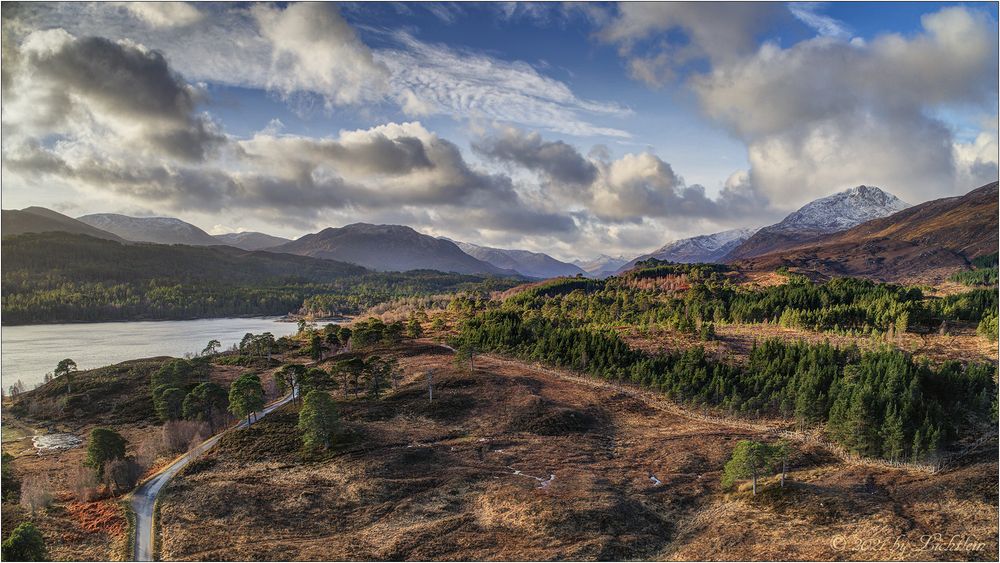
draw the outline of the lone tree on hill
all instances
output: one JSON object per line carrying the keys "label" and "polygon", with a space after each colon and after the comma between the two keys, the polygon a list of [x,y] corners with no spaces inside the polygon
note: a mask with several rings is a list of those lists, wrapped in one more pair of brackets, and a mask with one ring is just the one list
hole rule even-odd
{"label": "lone tree on hill", "polygon": [[303,446],[308,450],[314,450],[320,447],[327,450],[331,446],[337,425],[337,417],[335,405],[328,393],[318,390],[312,390],[305,397],[299,416],[298,428],[302,433]]}
{"label": "lone tree on hill", "polygon": [[2,560],[7,561],[44,561],[49,560],[44,538],[38,529],[30,522],[23,522],[15,528],[2,544]]}
{"label": "lone tree on hill", "polygon": [[475,345],[468,341],[463,339],[458,345],[455,351],[455,361],[460,367],[467,365],[470,372],[474,372],[474,359],[477,352]]}
{"label": "lone tree on hill", "polygon": [[77,364],[71,359],[67,358],[59,361],[53,373],[56,378],[64,376],[66,377],[67,387],[67,394],[71,393],[71,386],[74,379],[74,375],[77,370]]}
{"label": "lone tree on hill", "polygon": [[103,472],[105,465],[111,461],[124,458],[127,442],[121,435],[114,431],[106,428],[96,428],[91,431],[84,464],[96,470],[99,474]]}
{"label": "lone tree on hill", "polygon": [[216,354],[221,347],[221,343],[215,339],[211,339],[202,351],[202,355],[209,356]]}
{"label": "lone tree on hill", "polygon": [[787,447],[782,444],[776,446],[749,440],[741,440],[737,444],[730,459],[724,466],[722,481],[724,487],[731,487],[736,481],[748,478],[752,479],[752,488],[754,496],[757,491],[757,478],[778,459],[783,459],[787,457]]}
{"label": "lone tree on hill", "polygon": [[251,414],[255,413],[263,408],[265,404],[263,388],[259,376],[252,374],[244,374],[232,383],[229,394],[229,411],[239,418],[246,417],[248,427],[251,423]]}

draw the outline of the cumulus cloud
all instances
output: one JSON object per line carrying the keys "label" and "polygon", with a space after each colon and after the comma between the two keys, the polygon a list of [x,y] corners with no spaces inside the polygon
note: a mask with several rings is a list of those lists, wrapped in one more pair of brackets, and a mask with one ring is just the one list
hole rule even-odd
{"label": "cumulus cloud", "polygon": [[511,162],[529,169],[542,172],[554,181],[560,183],[583,185],[589,185],[596,179],[597,167],[585,158],[572,146],[562,141],[544,141],[538,132],[526,133],[512,127],[505,127],[492,136],[482,138],[473,144],[473,149],[488,157],[503,161]]}
{"label": "cumulus cloud", "polygon": [[4,123],[11,128],[4,137],[15,140],[19,131],[39,135],[49,132],[61,132],[72,138],[109,132],[156,151],[163,151],[174,157],[194,161],[201,160],[224,140],[210,120],[195,111],[201,94],[170,69],[162,54],[127,41],[115,42],[99,37],[75,38],[60,29],[30,33],[21,45],[8,78],[8,97],[4,105]]}
{"label": "cumulus cloud", "polygon": [[[628,59],[630,71],[634,77],[653,85],[658,85],[673,78],[675,69],[692,61],[706,60],[714,64],[731,62],[754,48],[758,34],[770,24],[781,8],[777,3],[761,2],[624,2],[616,5],[617,11],[609,15],[595,35],[602,41],[618,45],[620,53]],[[666,41],[668,32],[683,35],[683,41]]]}
{"label": "cumulus cloud", "polygon": [[272,45],[272,71],[268,86],[289,95],[298,92],[314,92],[323,96],[328,106],[357,103],[366,100],[377,100],[384,95],[388,86],[388,69],[375,60],[372,53],[332,5],[324,3],[295,3],[283,9],[265,4],[254,5],[252,11],[262,34]]}
{"label": "cumulus cloud", "polygon": [[628,117],[632,111],[618,104],[580,98],[565,82],[546,75],[526,62],[505,60],[488,53],[422,42],[404,31],[365,30],[377,38],[382,48],[370,49],[332,5],[320,3],[281,5],[208,4],[200,7],[204,17],[185,26],[143,27],[138,35],[134,16],[126,6],[63,2],[5,6],[4,19],[24,30],[61,28],[78,37],[100,36],[115,40],[140,40],[146,46],[164,54],[174,68],[190,81],[275,90],[298,109],[310,107],[315,98],[325,107],[346,106],[399,107],[409,118],[442,115],[462,120],[498,120],[566,134],[629,137],[629,133],[617,126],[597,122]]}
{"label": "cumulus cloud", "polygon": [[61,30],[32,33],[14,50],[17,68],[12,72],[11,97],[5,97],[3,109],[4,139],[3,170],[6,181],[37,183],[53,179],[92,193],[111,194],[132,205],[154,206],[166,210],[226,211],[268,209],[279,217],[318,218],[328,211],[367,213],[393,209],[426,208],[463,222],[474,216],[477,227],[488,230],[512,229],[527,233],[567,232],[576,227],[568,214],[534,209],[522,197],[509,177],[477,170],[466,162],[459,147],[416,122],[392,123],[322,138],[282,134],[280,121],[245,139],[227,138],[197,111],[199,92],[169,67],[162,55],[138,45],[97,38],[76,38]]}
{"label": "cumulus cloud", "polygon": [[694,77],[691,83],[707,116],[723,124],[747,143],[751,166],[750,179],[776,200],[795,206],[833,191],[866,182],[880,185],[908,201],[922,201],[932,197],[967,191],[975,186],[958,183],[970,173],[961,168],[976,165],[982,178],[989,161],[957,158],[952,132],[944,123],[930,115],[930,108],[961,104],[995,104],[996,89],[997,45],[995,24],[985,15],[961,7],[945,9],[922,17],[923,31],[910,37],[887,33],[867,42],[846,42],[823,36],[783,48],[769,42],[739,62],[718,65],[709,73]]}
{"label": "cumulus cloud", "polygon": [[619,223],[641,223],[647,219],[668,219],[694,222],[705,220],[721,225],[756,219],[770,214],[769,200],[751,186],[746,174],[733,176],[717,198],[708,197],[704,186],[686,184],[667,162],[649,152],[626,154],[614,160],[603,147],[595,147],[586,158],[574,147],[562,141],[546,141],[536,132],[529,132],[510,127],[501,127],[475,141],[472,146],[477,152],[489,158],[536,173],[543,188],[543,194],[557,207],[581,206],[591,218],[601,221]]}

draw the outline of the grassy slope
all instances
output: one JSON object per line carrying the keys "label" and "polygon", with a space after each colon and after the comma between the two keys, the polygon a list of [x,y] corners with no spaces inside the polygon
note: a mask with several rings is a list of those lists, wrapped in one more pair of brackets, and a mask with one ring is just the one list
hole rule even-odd
{"label": "grassy slope", "polygon": [[[769,484],[764,495],[753,500],[746,491],[726,492],[719,488],[720,470],[736,440],[757,434],[679,416],[604,385],[584,385],[518,364],[479,358],[474,376],[454,369],[451,357],[437,349],[411,347],[400,361],[408,376],[401,388],[377,404],[365,400],[341,402],[344,437],[336,450],[321,460],[303,459],[298,450],[293,409],[223,441],[215,452],[171,485],[162,511],[167,558],[314,559],[634,559],[900,558],[889,550],[843,552],[829,541],[838,534],[904,536],[910,541],[929,533],[966,533],[981,537],[987,546],[977,551],[917,554],[930,559],[996,558],[996,461],[984,460],[954,472],[930,476],[896,469],[850,466],[819,450],[804,446],[793,460],[789,489],[781,495]],[[423,372],[435,368],[436,401],[428,405]],[[539,483],[550,475],[556,478],[543,488]],[[651,473],[664,483],[654,487]]]}

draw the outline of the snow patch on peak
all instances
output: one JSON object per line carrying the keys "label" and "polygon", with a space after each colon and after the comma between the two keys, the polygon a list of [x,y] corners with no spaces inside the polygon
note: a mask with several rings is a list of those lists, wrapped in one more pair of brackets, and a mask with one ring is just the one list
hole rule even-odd
{"label": "snow patch on peak", "polygon": [[808,232],[831,233],[847,229],[867,221],[887,216],[907,208],[909,204],[875,186],[861,185],[829,196],[812,201],[767,229],[788,232]]}

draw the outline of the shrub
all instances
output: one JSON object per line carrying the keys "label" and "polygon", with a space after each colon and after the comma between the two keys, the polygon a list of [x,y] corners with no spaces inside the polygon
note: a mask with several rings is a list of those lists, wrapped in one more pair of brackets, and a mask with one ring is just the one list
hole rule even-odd
{"label": "shrub", "polygon": [[2,470],[2,483],[0,483],[0,488],[2,488],[2,502],[8,502],[17,501],[20,488],[20,483],[13,471],[13,456],[6,452],[2,452],[2,462],[0,462],[0,470]]}
{"label": "shrub", "polygon": [[68,485],[74,496],[79,502],[90,502],[100,497],[100,481],[95,470],[89,467],[83,466],[77,466],[75,470],[69,474]]}
{"label": "shrub", "polygon": [[192,446],[204,440],[208,435],[207,429],[203,428],[207,425],[200,422],[178,420],[168,422],[163,425],[161,432],[163,448],[166,450],[160,453],[180,453],[188,451]]}
{"label": "shrub", "polygon": [[50,484],[46,477],[38,475],[33,475],[24,479],[21,485],[20,496],[20,504],[26,508],[33,514],[36,510],[46,508],[50,506],[53,500],[53,496],[50,490]]}
{"label": "shrub", "polygon": [[16,527],[2,544],[2,560],[7,561],[46,561],[48,556],[44,538],[38,529],[30,522],[24,522]]}
{"label": "shrub", "polygon": [[116,459],[107,463],[104,470],[104,481],[110,487],[114,494],[121,494],[129,491],[133,489],[142,475],[142,468],[134,458],[130,457],[122,459]]}

